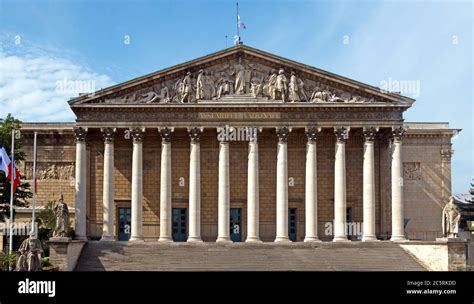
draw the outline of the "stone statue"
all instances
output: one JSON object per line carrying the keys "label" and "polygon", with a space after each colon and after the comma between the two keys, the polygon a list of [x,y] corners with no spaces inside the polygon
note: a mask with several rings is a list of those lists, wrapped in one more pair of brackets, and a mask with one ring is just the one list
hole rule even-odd
{"label": "stone statue", "polygon": [[201,100],[205,99],[205,91],[204,87],[205,87],[204,71],[202,69],[200,70],[199,70],[196,83],[196,98],[197,100]]}
{"label": "stone statue", "polygon": [[314,103],[317,102],[324,102],[324,99],[323,92],[320,87],[316,86],[313,90],[313,91],[310,98],[310,102]]}
{"label": "stone statue", "polygon": [[17,261],[16,266],[16,271],[30,271],[28,272],[37,271],[41,271],[41,255],[43,251],[40,240],[36,239],[31,234],[30,237],[24,240],[20,246],[18,252],[19,250],[20,255]]}
{"label": "stone statue", "polygon": [[448,203],[443,209],[442,222],[442,228],[444,236],[450,238],[456,238],[458,234],[461,215],[460,209],[454,204],[454,198],[455,197],[451,196]]}
{"label": "stone statue", "polygon": [[246,78],[246,74],[245,67],[239,63],[234,67],[235,81],[234,90],[235,94],[239,94],[240,95],[245,93]]}
{"label": "stone statue", "polygon": [[263,87],[263,94],[269,97],[272,97],[272,93],[276,83],[277,75],[275,70],[271,70],[270,74],[267,79]]}
{"label": "stone statue", "polygon": [[210,100],[214,97],[216,96],[217,91],[215,87],[215,80],[212,74],[212,71],[211,73],[207,73],[206,71],[206,74],[204,78],[204,93],[205,99]]}
{"label": "stone statue", "polygon": [[298,82],[298,87],[300,100],[304,101],[308,101],[309,100],[305,90],[304,87],[304,83],[302,79],[301,78],[297,78]]}
{"label": "stone statue", "polygon": [[67,237],[67,230],[69,226],[69,213],[67,204],[64,201],[63,195],[61,195],[61,197],[58,202],[54,207],[54,210],[56,218],[56,227],[53,233],[53,237]]}
{"label": "stone statue", "polygon": [[288,87],[287,86],[287,79],[285,75],[284,74],[284,70],[280,68],[278,75],[276,79],[275,85],[273,88],[272,95],[272,99],[277,100],[278,96],[284,103],[285,101]]}
{"label": "stone statue", "polygon": [[296,102],[300,100],[299,95],[299,90],[298,86],[297,79],[294,72],[293,71],[291,72],[290,81],[288,87],[288,96],[291,103]]}
{"label": "stone statue", "polygon": [[258,78],[254,77],[253,77],[251,81],[251,83],[250,92],[253,98],[256,98],[260,96],[262,92],[262,86],[261,82]]}
{"label": "stone statue", "polygon": [[219,100],[222,96],[230,94],[230,83],[224,71],[223,73],[222,71],[221,76],[217,83],[218,87],[217,92],[217,97]]}
{"label": "stone statue", "polygon": [[157,101],[161,103],[168,103],[170,100],[168,87],[165,86],[160,90],[160,94],[158,94],[153,90],[141,95],[143,97],[142,102],[147,104],[157,102]]}
{"label": "stone statue", "polygon": [[328,102],[332,99],[331,98],[333,95],[329,87],[330,86],[325,86],[327,87],[322,90],[322,97],[323,101]]}
{"label": "stone statue", "polygon": [[182,81],[182,85],[180,87],[181,93],[180,91],[181,98],[180,102],[183,103],[188,102],[186,103],[192,102],[193,92],[193,88],[191,78],[191,72],[187,72],[186,76],[185,77]]}

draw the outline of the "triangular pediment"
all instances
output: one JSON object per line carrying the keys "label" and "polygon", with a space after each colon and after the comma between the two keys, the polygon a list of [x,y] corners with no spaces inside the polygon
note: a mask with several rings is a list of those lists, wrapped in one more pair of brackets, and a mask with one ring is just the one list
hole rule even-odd
{"label": "triangular pediment", "polygon": [[114,105],[135,104],[139,105],[154,104],[181,104],[207,102],[255,102],[336,103],[394,103],[410,106],[415,100],[394,93],[384,92],[378,88],[280,57],[243,45],[239,45],[191,61],[144,76],[89,94],[85,94],[69,101],[71,107],[102,104],[107,105]]}

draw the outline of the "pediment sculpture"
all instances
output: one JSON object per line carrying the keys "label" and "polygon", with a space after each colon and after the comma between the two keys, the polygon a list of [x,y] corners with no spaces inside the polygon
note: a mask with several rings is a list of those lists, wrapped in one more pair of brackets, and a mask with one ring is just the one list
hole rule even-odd
{"label": "pediment sculpture", "polygon": [[166,80],[152,86],[134,91],[123,96],[103,98],[98,102],[109,104],[131,104],[196,103],[202,101],[219,101],[227,96],[241,96],[256,99],[263,99],[294,103],[302,102],[315,103],[360,103],[375,102],[375,99],[358,95],[309,79],[303,78],[298,71],[281,68],[275,69],[262,64],[239,58],[231,61],[200,69],[195,72],[188,69],[182,77]]}

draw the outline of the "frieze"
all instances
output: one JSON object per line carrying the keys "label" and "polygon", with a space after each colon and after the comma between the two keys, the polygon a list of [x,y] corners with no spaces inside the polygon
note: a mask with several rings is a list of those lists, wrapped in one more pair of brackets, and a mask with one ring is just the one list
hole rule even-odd
{"label": "frieze", "polygon": [[404,165],[404,179],[408,181],[414,181],[421,180],[422,176],[421,165],[419,162],[405,162]]}
{"label": "frieze", "polygon": [[198,111],[194,112],[182,111],[184,112],[153,111],[149,109],[143,109],[143,111],[126,111],[116,110],[107,112],[99,111],[86,111],[78,114],[77,122],[150,122],[161,121],[165,122],[188,121],[227,121],[231,120],[238,121],[244,120],[267,121],[322,121],[326,120],[347,121],[402,121],[402,112],[372,111],[337,111],[339,112],[332,111],[328,112],[324,111],[313,112],[303,108],[299,111],[283,112],[261,112],[257,111],[251,112],[241,112],[237,111],[231,112]]}
{"label": "frieze", "polygon": [[[71,180],[74,176],[74,170],[75,170],[73,162],[38,162],[36,165],[36,172],[37,180]],[[33,180],[33,162],[25,162],[25,173],[26,180]]]}

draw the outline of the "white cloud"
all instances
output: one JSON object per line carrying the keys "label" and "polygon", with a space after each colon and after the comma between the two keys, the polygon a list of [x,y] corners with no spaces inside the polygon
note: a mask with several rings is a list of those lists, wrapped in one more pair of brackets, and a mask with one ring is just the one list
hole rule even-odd
{"label": "white cloud", "polygon": [[25,52],[8,54],[4,52],[0,53],[0,117],[4,117],[9,113],[23,121],[72,121],[76,118],[66,102],[86,90],[97,90],[114,84],[109,76],[91,71],[85,67],[73,62],[68,59],[62,58],[53,53],[49,55],[42,52],[36,52],[33,48]]}

